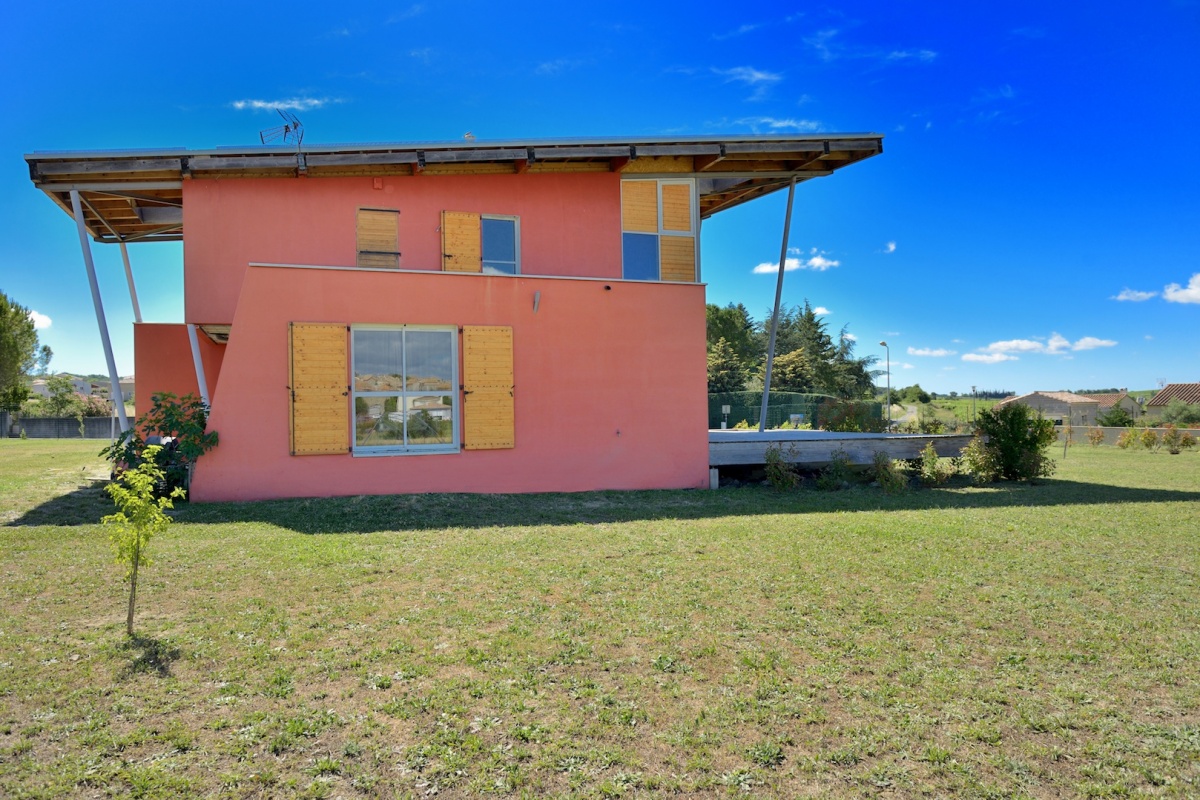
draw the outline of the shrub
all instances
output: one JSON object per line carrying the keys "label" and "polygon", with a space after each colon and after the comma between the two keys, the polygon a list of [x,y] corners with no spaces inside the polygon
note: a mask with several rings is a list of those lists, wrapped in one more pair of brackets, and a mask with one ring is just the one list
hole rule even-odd
{"label": "shrub", "polygon": [[1097,416],[1096,421],[1097,425],[1105,427],[1128,427],[1133,425],[1134,421],[1133,417],[1125,409],[1118,405],[1114,405],[1107,411]]}
{"label": "shrub", "polygon": [[985,437],[981,446],[991,452],[997,478],[1008,480],[1029,480],[1053,474],[1055,466],[1044,450],[1057,439],[1053,424],[1025,405],[1014,403],[980,412],[976,425],[977,436]]}
{"label": "shrub", "polygon": [[1095,447],[1104,443],[1105,435],[1104,431],[1098,427],[1093,427],[1088,430],[1087,437],[1090,444]]}
{"label": "shrub", "polygon": [[849,454],[840,447],[831,452],[829,462],[825,468],[821,470],[816,479],[817,488],[826,491],[835,491],[847,488],[852,475],[851,464]]}
{"label": "shrub", "polygon": [[1166,447],[1170,454],[1179,454],[1184,450],[1196,446],[1195,438],[1188,432],[1182,432],[1172,424],[1165,425],[1165,427],[1160,439],[1161,446]]}
{"label": "shrub", "polygon": [[886,452],[876,451],[873,457],[872,475],[874,479],[887,494],[894,494],[904,491],[907,487],[907,478]]}
{"label": "shrub", "polygon": [[845,432],[883,432],[886,428],[886,421],[881,417],[880,404],[873,402],[830,399],[821,403],[817,411],[818,428],[828,431]]}
{"label": "shrub", "polygon": [[919,474],[922,484],[926,486],[935,486],[945,484],[953,474],[953,467],[941,459],[935,449],[932,442],[928,442],[921,453]]}
{"label": "shrub", "polygon": [[974,483],[979,484],[989,483],[998,479],[999,475],[999,464],[995,453],[988,448],[982,437],[976,435],[963,450],[960,457],[965,471],[970,474]]}
{"label": "shrub", "polygon": [[788,443],[786,451],[782,445],[772,444],[767,447],[764,453],[765,471],[768,482],[778,491],[782,491],[796,488],[802,479],[792,464],[796,459],[796,446]]}
{"label": "shrub", "polygon": [[1121,449],[1128,449],[1133,446],[1137,440],[1137,436],[1132,429],[1125,429],[1119,436],[1116,442],[1116,446]]}
{"label": "shrub", "polygon": [[[151,458],[161,470],[162,478],[156,489],[156,497],[170,496],[175,488],[188,489],[192,467],[201,455],[218,444],[218,433],[206,431],[208,406],[191,394],[179,399],[170,393],[159,393],[152,396],[152,408],[99,454],[112,461],[114,474],[137,468]],[[151,450],[145,439],[152,436],[172,439],[169,443]]]}
{"label": "shrub", "polygon": [[1152,428],[1145,428],[1140,435],[1140,445],[1147,450],[1156,451],[1160,443],[1157,431]]}

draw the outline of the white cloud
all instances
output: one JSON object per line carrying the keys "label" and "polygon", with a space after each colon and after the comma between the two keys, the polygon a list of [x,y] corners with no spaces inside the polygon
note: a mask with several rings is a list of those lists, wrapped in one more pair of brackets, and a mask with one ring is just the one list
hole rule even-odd
{"label": "white cloud", "polygon": [[851,333],[846,332],[842,334],[842,338],[851,341],[858,341],[858,337]]}
{"label": "white cloud", "polygon": [[751,87],[754,91],[748,99],[753,100],[762,99],[773,85],[782,80],[783,75],[745,66],[726,69],[711,68],[713,73],[723,77],[727,83],[735,82]]}
{"label": "white cloud", "polygon": [[814,314],[819,315],[830,315],[833,313],[825,307],[821,306],[818,306],[813,309]]}
{"label": "white cloud", "polygon": [[1040,352],[1045,349],[1045,345],[1038,341],[1022,339],[1016,339],[996,342],[990,344],[982,350],[991,353],[1030,352]]}
{"label": "white cloud", "polygon": [[31,310],[28,314],[29,319],[32,321],[36,330],[44,330],[52,326],[52,320],[50,317],[35,310]]}
{"label": "white cloud", "polygon": [[543,62],[536,67],[535,73],[541,75],[555,75],[567,70],[572,70],[584,65],[586,61],[578,59],[559,58],[553,61]]}
{"label": "white cloud", "polygon": [[1191,277],[1187,287],[1183,287],[1176,283],[1168,284],[1163,291],[1163,298],[1170,302],[1193,304],[1200,304],[1200,273],[1195,273]]}
{"label": "white cloud", "polygon": [[885,246],[884,252],[888,254],[894,253],[896,250],[896,241],[889,241]]}
{"label": "white cloud", "polygon": [[1151,335],[1146,335],[1145,334],[1144,339],[1148,341],[1153,340],[1154,337]]}
{"label": "white cloud", "polygon": [[927,49],[920,49],[916,50],[898,50],[890,52],[886,57],[886,61],[902,61],[912,59],[925,63],[932,62],[937,56],[937,52]]}
{"label": "white cloud", "polygon": [[944,357],[958,354],[957,351],[945,349],[921,348],[915,348],[910,345],[907,349],[907,354],[915,356],[934,357]]}
{"label": "white cloud", "polygon": [[905,369],[914,369],[915,365],[906,362],[902,364],[902,368]]}
{"label": "white cloud", "polygon": [[1045,352],[1051,354],[1058,353],[1071,347],[1070,341],[1056,332],[1051,336],[1046,345]]}
{"label": "white cloud", "polygon": [[417,17],[424,12],[425,8],[424,4],[414,4],[405,9],[392,14],[386,21],[387,24],[392,24]]}
{"label": "white cloud", "polygon": [[981,354],[973,353],[967,353],[962,356],[962,360],[970,362],[992,364],[1019,359],[1015,356],[1009,355],[1002,353]]}
{"label": "white cloud", "polygon": [[814,120],[790,118],[781,119],[772,117],[746,117],[736,120],[737,124],[746,126],[756,133],[765,128],[772,131],[793,130],[799,132],[817,132],[823,129],[823,123]]}
{"label": "white cloud", "polygon": [[762,24],[744,24],[733,30],[722,34],[713,34],[713,40],[720,41],[744,35],[762,27]]}
{"label": "white cloud", "polygon": [[[815,271],[823,271],[840,266],[840,261],[826,258],[824,253],[813,247],[807,259],[800,256],[800,249],[789,248],[789,253],[796,257],[786,257],[784,266],[785,272],[800,269],[807,269]],[[752,271],[755,274],[778,274],[778,262],[763,262],[754,267]]]}
{"label": "white cloud", "polygon": [[232,102],[231,106],[235,109],[240,110],[271,111],[277,109],[299,111],[305,111],[320,108],[331,102],[336,102],[325,98],[295,97],[271,101],[257,100],[241,100]]}
{"label": "white cloud", "polygon": [[1089,350],[1104,347],[1112,347],[1118,345],[1117,341],[1100,339],[1095,337],[1084,337],[1072,344],[1072,350],[1078,351]]}
{"label": "white cloud", "polygon": [[1141,302],[1157,296],[1158,292],[1133,290],[1125,287],[1119,294],[1110,298],[1118,301],[1137,302]]}

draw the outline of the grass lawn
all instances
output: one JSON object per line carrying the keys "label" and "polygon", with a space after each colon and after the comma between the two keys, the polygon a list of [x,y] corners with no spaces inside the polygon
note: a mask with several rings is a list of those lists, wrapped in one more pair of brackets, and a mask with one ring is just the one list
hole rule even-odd
{"label": "grass lawn", "polygon": [[152,566],[142,572],[135,640],[123,636],[126,587],[97,520],[111,509],[96,480],[107,473],[94,442],[0,439],[0,797],[408,797],[477,795],[582,797],[733,796],[1195,797],[1200,794],[1200,456],[1075,447],[1047,483],[976,488],[961,484],[891,496],[867,487],[831,494],[752,487],[708,491],[521,496],[405,496],[180,507],[171,531],[151,543]]}

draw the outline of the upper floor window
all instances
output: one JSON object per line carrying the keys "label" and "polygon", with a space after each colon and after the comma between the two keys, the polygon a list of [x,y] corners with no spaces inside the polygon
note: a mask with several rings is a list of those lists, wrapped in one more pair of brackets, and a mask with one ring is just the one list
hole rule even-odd
{"label": "upper floor window", "polygon": [[630,280],[650,280],[693,282],[698,279],[695,242],[698,223],[694,198],[694,182],[690,180],[645,179],[621,181],[623,277]]}
{"label": "upper floor window", "polygon": [[444,211],[442,215],[443,271],[482,272],[488,274],[520,274],[520,221],[518,216],[491,215],[468,212]]}
{"label": "upper floor window", "polygon": [[382,209],[360,208],[357,213],[357,266],[362,267],[389,268],[399,268],[398,224],[399,220],[399,211],[392,209]]}

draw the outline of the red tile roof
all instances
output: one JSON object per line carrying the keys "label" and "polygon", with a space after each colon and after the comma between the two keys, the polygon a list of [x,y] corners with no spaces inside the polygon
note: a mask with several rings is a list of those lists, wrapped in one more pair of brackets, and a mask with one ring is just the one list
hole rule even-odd
{"label": "red tile roof", "polygon": [[1103,411],[1113,407],[1123,399],[1130,396],[1125,391],[1117,393],[1083,394],[1079,396],[1097,401],[1099,404],[1099,409]]}
{"label": "red tile roof", "polygon": [[1190,405],[1195,404],[1200,404],[1200,383],[1180,383],[1178,384],[1169,384],[1161,390],[1147,402],[1146,406],[1165,406],[1174,398]]}
{"label": "red tile roof", "polygon": [[1027,401],[1029,399],[1038,396],[1065,403],[1071,404],[1086,403],[1090,404],[1096,402],[1094,398],[1069,392],[1038,391],[1015,397],[1010,397],[996,403],[994,407],[998,407],[1014,403]]}

